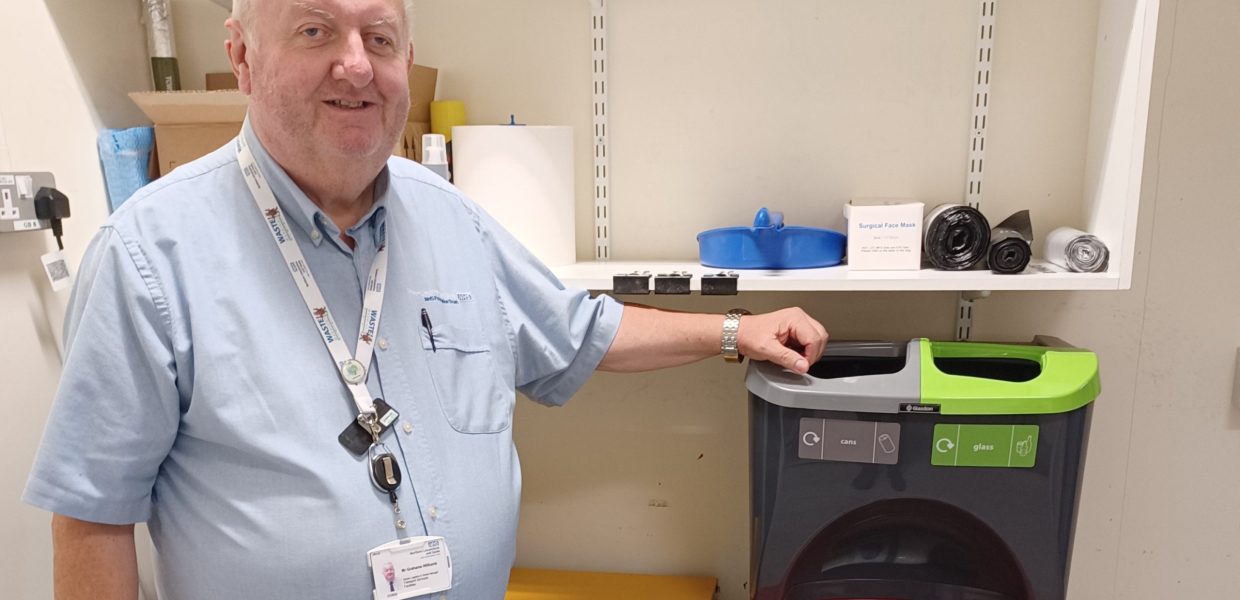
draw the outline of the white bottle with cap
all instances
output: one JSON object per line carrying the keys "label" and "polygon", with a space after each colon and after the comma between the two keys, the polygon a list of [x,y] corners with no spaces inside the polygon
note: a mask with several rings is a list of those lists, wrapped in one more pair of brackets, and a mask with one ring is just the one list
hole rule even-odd
{"label": "white bottle with cap", "polygon": [[447,158],[447,149],[444,134],[423,134],[422,161],[423,165],[446,180],[451,181]]}

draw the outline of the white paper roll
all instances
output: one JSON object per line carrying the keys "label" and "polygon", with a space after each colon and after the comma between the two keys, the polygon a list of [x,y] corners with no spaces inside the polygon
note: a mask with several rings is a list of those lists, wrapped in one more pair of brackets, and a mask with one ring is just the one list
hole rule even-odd
{"label": "white paper roll", "polygon": [[489,213],[549,267],[571,264],[576,262],[572,128],[564,126],[456,126],[452,131],[453,177],[456,186]]}

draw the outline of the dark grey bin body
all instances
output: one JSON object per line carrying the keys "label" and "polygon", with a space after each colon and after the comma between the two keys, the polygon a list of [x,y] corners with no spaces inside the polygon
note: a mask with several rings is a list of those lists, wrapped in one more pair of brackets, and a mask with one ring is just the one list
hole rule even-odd
{"label": "dark grey bin body", "polygon": [[[782,406],[750,393],[752,504],[752,538],[750,597],[755,600],[891,599],[896,600],[1063,600],[1090,404],[1065,414],[974,416],[896,413],[898,394],[889,389],[869,400],[843,399],[849,411]],[[1032,424],[1040,426],[1035,468],[948,468],[931,466],[934,424]],[[889,465],[804,459],[797,456],[803,417],[900,424],[899,462]],[[906,368],[918,369],[914,345],[879,343],[854,344],[833,342],[813,373],[849,378]],[[876,412],[860,410],[867,402]]]}

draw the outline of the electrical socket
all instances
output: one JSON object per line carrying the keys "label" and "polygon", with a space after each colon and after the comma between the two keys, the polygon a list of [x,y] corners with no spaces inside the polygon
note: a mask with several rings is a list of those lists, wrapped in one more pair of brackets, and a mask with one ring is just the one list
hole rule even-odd
{"label": "electrical socket", "polygon": [[17,220],[20,216],[20,209],[13,204],[13,200],[12,189],[8,188],[4,188],[0,190],[0,220]]}
{"label": "electrical socket", "polygon": [[39,189],[44,187],[55,188],[55,177],[49,172],[0,172],[0,234],[33,231],[50,228],[50,221],[38,219],[34,199]]}

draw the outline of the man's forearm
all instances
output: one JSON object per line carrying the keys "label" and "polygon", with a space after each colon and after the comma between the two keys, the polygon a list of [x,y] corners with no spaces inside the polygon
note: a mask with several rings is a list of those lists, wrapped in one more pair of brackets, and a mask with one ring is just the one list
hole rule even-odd
{"label": "man's forearm", "polygon": [[600,370],[618,372],[637,372],[682,365],[719,354],[723,315],[672,312],[634,304],[625,304],[620,327],[610,349],[599,365]]}
{"label": "man's forearm", "polygon": [[133,525],[108,525],[83,521],[57,514],[52,518],[52,532],[54,555],[54,584],[56,600],[135,600],[138,595],[138,580]]}
{"label": "man's forearm", "polygon": [[[634,372],[677,366],[720,354],[724,316],[716,314],[686,313],[672,312],[634,304],[626,304],[619,329],[613,342],[598,368],[605,371]],[[829,336],[822,325],[797,308],[788,308],[768,313],[741,317],[737,335],[737,346],[741,353],[757,360],[769,360],[785,368],[804,373],[819,359]]]}

